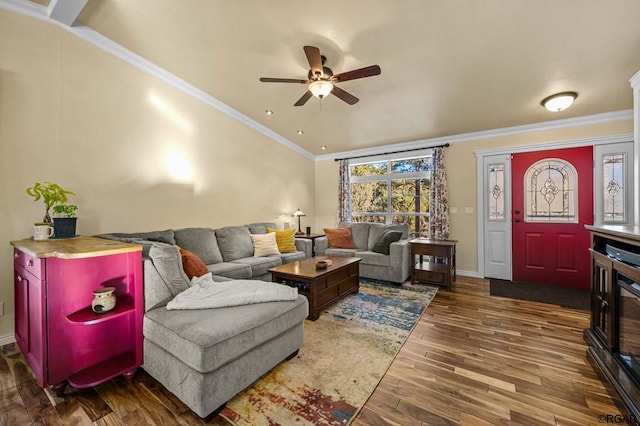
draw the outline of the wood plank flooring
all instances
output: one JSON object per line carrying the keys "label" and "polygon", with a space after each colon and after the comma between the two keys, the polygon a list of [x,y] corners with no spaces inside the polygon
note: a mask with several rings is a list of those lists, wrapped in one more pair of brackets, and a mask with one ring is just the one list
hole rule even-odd
{"label": "wood plank flooring", "polygon": [[[488,280],[459,277],[451,292],[439,291],[380,383],[352,424],[357,425],[515,425],[597,425],[600,414],[621,414],[586,358],[582,330],[588,326],[589,313],[551,305],[489,296]],[[0,348],[0,425],[170,425],[229,425],[219,416],[205,422],[142,370],[131,384],[120,378],[90,389],[68,390],[63,399],[55,397],[39,387],[17,346],[13,344]]]}

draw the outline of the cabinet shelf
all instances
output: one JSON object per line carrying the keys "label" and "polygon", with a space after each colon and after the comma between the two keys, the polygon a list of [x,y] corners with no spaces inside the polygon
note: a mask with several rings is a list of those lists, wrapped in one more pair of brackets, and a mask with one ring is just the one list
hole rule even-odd
{"label": "cabinet shelf", "polygon": [[415,268],[418,271],[422,270],[423,271],[436,272],[447,273],[451,267],[451,265],[444,263],[424,262],[416,263]]}
{"label": "cabinet shelf", "polygon": [[70,385],[76,388],[85,388],[94,386],[109,380],[119,375],[138,367],[133,352],[128,351],[107,359],[94,365],[77,372],[68,377],[68,381]]}
{"label": "cabinet shelf", "polygon": [[133,300],[130,295],[124,295],[117,298],[116,305],[113,310],[103,313],[97,313],[92,310],[91,306],[86,307],[78,311],[72,313],[67,316],[68,320],[74,323],[83,323],[88,325],[95,324],[110,320],[134,311],[135,308]]}

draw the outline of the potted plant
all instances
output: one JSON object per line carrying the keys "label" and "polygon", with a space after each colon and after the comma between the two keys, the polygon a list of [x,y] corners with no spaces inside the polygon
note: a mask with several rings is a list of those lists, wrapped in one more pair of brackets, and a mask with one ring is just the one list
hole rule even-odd
{"label": "potted plant", "polygon": [[49,211],[54,204],[67,204],[67,195],[76,195],[72,192],[66,190],[57,184],[50,182],[43,182],[45,183],[36,182],[33,186],[26,189],[27,194],[33,197],[35,201],[42,200],[45,205],[46,210],[43,220],[44,223],[51,223],[52,221]]}
{"label": "potted plant", "polygon": [[54,228],[54,238],[70,238],[76,236],[77,208],[76,205],[66,204],[57,204],[53,206],[54,216],[53,220]]}

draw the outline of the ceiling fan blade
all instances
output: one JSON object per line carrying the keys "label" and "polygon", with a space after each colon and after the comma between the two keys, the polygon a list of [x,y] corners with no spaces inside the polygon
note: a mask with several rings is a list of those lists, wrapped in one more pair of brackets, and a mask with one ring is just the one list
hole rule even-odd
{"label": "ceiling fan blade", "polygon": [[308,89],[303,95],[294,105],[295,106],[301,106],[305,104],[313,95],[312,94]]}
{"label": "ceiling fan blade", "polygon": [[313,75],[322,76],[323,72],[323,66],[321,57],[320,52],[318,48],[313,46],[304,46],[304,51],[308,61]]}
{"label": "ceiling fan blade", "polygon": [[332,90],[331,93],[350,105],[353,105],[359,101],[360,100],[356,97],[334,85]]}
{"label": "ceiling fan blade", "polygon": [[368,77],[377,75],[381,74],[381,68],[377,65],[370,66],[334,75],[332,79],[338,82],[342,82],[350,80]]}
{"label": "ceiling fan blade", "polygon": [[273,78],[264,77],[260,78],[261,83],[262,82],[267,82],[288,83],[296,83],[307,84],[311,82],[308,80],[297,79],[281,78]]}

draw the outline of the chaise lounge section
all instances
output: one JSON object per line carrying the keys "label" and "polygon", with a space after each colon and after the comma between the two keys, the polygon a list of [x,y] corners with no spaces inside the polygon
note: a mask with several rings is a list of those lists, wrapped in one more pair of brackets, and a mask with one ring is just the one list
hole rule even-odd
{"label": "chaise lounge section", "polygon": [[[210,309],[184,310],[168,310],[167,305],[176,295],[189,288],[190,281],[184,270],[180,253],[174,243],[181,242],[200,254],[214,253],[212,239],[216,233],[206,228],[185,228],[184,230],[129,234],[107,234],[102,237],[135,242],[143,246],[145,314],[143,318],[144,369],[197,414],[204,418],[216,413],[233,397],[281,362],[294,356],[303,344],[303,323],[308,314],[308,301],[302,294],[292,301],[278,301]],[[242,269],[215,270],[229,275],[233,271],[251,271],[250,279],[265,276],[260,272],[264,264],[232,260],[228,263],[237,263]],[[217,275],[214,280],[236,282],[233,278]],[[269,261],[285,261],[293,256],[284,257],[275,256]],[[207,266],[224,264],[224,250],[219,246],[223,262],[214,262]],[[238,230],[234,229],[228,233],[234,235]],[[175,236],[172,245],[170,237]]]}

